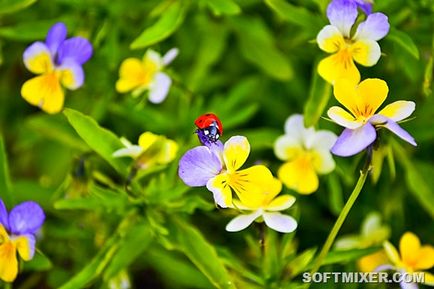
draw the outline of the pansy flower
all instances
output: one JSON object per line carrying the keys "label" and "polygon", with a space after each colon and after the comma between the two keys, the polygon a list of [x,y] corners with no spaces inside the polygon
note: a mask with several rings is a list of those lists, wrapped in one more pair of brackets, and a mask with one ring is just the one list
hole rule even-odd
{"label": "pansy flower", "polygon": [[387,16],[381,13],[375,13],[368,15],[365,21],[359,24],[354,35],[350,35],[351,29],[355,22],[358,15],[357,5],[354,1],[342,0],[335,0],[328,5],[327,14],[330,24],[324,27],[317,36],[317,42],[321,50],[333,54],[320,61],[318,68],[318,73],[328,82],[333,84],[336,80],[344,77],[354,83],[360,82],[360,74],[354,63],[354,61],[364,66],[372,66],[377,63],[381,55],[381,51],[377,41],[383,38],[388,32],[390,27]]}
{"label": "pansy flower", "polygon": [[[382,270],[394,270],[399,271],[402,273],[423,273],[425,278],[424,282],[428,285],[434,286],[434,275],[425,271],[434,267],[434,247],[430,245],[421,245],[419,238],[414,234],[410,232],[405,232],[400,240],[399,247],[399,251],[388,241],[384,242],[384,248],[391,264],[386,264],[377,268],[377,271]],[[416,284],[401,282],[400,284],[402,289],[412,289],[417,288]]]}
{"label": "pansy flower", "polygon": [[25,50],[23,56],[24,63],[27,69],[33,73],[39,75],[25,82],[21,90],[21,94],[24,99],[31,104],[39,107],[47,113],[58,113],[63,108],[64,100],[64,87],[70,90],[75,90],[82,86],[84,81],[84,73],[82,65],[89,60],[92,55],[92,46],[87,39],[80,37],[74,37],[66,40],[67,29],[64,23],[57,23],[49,29],[45,43],[38,41],[34,43]]}
{"label": "pansy flower", "polygon": [[178,149],[178,144],[174,141],[163,136],[154,134],[150,132],[145,132],[140,135],[138,142],[138,145],[134,145],[125,138],[120,138],[125,147],[114,152],[113,157],[121,157],[128,156],[134,159],[137,167],[141,169],[145,169],[155,164],[166,164],[172,161],[176,156]]}
{"label": "pansy flower", "polygon": [[285,124],[285,134],[279,137],[274,144],[274,150],[277,157],[286,162],[278,169],[278,177],[287,187],[296,191],[302,194],[309,194],[315,192],[318,188],[319,183],[318,174],[326,174],[331,172],[335,167],[335,163],[329,150],[335,142],[337,137],[334,133],[323,130],[315,131],[314,127],[305,128],[302,115],[293,115],[288,118]]}
{"label": "pansy flower", "polygon": [[167,52],[163,57],[156,51],[149,49],[145,54],[142,60],[135,58],[128,58],[123,61],[120,67],[119,74],[119,79],[116,83],[116,90],[121,93],[124,93],[132,91],[132,95],[136,97],[142,94],[144,91],[149,90],[149,100],[153,103],[161,103],[166,97],[169,91],[172,81],[170,77],[165,73],[163,72],[164,68],[174,60],[178,53],[178,49],[174,48]]}
{"label": "pansy flower", "polygon": [[343,79],[336,82],[334,89],[334,94],[336,98],[347,110],[337,106],[331,107],[327,113],[330,118],[338,124],[345,127],[345,129],[334,145],[331,150],[333,154],[341,156],[350,156],[358,153],[366,148],[374,142],[377,137],[376,129],[384,127],[392,132],[402,139],[415,146],[416,144],[412,136],[398,125],[397,122],[409,117],[415,109],[415,103],[411,101],[396,101],[386,106],[376,114],[376,112],[385,100],[388,93],[388,87],[385,81],[378,79],[367,79],[356,85]]}
{"label": "pansy flower", "polygon": [[270,184],[268,190],[260,195],[256,195],[242,201],[234,200],[234,207],[243,211],[253,211],[252,213],[246,214],[242,214],[236,217],[227,224],[226,230],[230,232],[235,232],[240,231],[248,227],[253,222],[256,220],[260,221],[263,220],[268,227],[279,232],[286,233],[293,232],[297,226],[296,220],[290,216],[279,213],[291,207],[295,201],[295,197],[288,195],[277,196],[280,192],[282,188],[282,184],[279,180],[275,179]]}
{"label": "pansy flower", "polygon": [[263,165],[255,165],[246,169],[240,169],[246,161],[250,151],[250,145],[246,137],[242,136],[232,136],[224,145],[222,149],[219,145],[211,146],[198,146],[186,152],[180,160],[178,174],[185,184],[191,187],[197,187],[206,186],[213,194],[215,203],[224,208],[233,206],[232,199],[232,193],[233,191],[242,202],[247,203],[250,198],[256,198],[267,190],[270,183],[274,181],[273,177],[269,169]]}
{"label": "pansy flower", "polygon": [[35,235],[42,225],[45,219],[45,215],[42,209],[37,203],[30,201],[22,203],[16,206],[8,213],[2,200],[0,198],[0,279],[6,282],[10,282],[14,281],[18,273],[18,264],[17,253],[24,261],[28,261],[32,259],[35,252],[35,244],[36,242]]}

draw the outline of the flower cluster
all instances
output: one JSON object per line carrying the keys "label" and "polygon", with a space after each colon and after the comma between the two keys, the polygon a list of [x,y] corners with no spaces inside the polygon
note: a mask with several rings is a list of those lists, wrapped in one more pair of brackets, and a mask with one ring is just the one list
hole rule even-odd
{"label": "flower cluster", "polygon": [[8,213],[2,200],[0,198],[0,279],[6,282],[10,282],[14,281],[18,273],[18,265],[17,252],[24,261],[28,261],[33,258],[35,251],[35,246],[36,240],[35,235],[41,227],[45,219],[45,215],[41,207],[37,203],[30,201],[24,202],[16,206]]}
{"label": "flower cluster", "polygon": [[39,41],[34,43],[25,50],[23,56],[24,63],[27,69],[33,73],[39,75],[25,82],[21,90],[21,94],[24,99],[31,104],[39,107],[47,113],[58,113],[63,108],[64,100],[64,92],[62,86],[68,89],[73,90],[77,89],[83,85],[84,79],[84,73],[82,65],[89,60],[92,55],[92,46],[87,39],[80,37],[74,37],[66,40],[67,32],[67,27],[62,23],[57,23],[50,28],[47,35],[45,43]]}
{"label": "flower cluster", "polygon": [[[288,195],[275,198],[280,192],[282,188],[281,182],[274,178],[270,170],[265,165],[255,165],[245,169],[241,169],[250,154],[250,144],[245,136],[232,136],[224,145],[219,141],[213,144],[198,146],[186,152],[180,160],[178,174],[185,184],[191,187],[199,187],[206,186],[213,194],[215,203],[223,208],[235,208],[242,211],[254,211],[253,213],[239,216],[229,223],[227,227],[227,231],[239,231],[250,225],[254,220],[262,218],[269,227],[280,232],[291,232],[295,230],[297,222],[291,217],[283,215],[277,212],[290,208],[296,199]],[[234,192],[237,198],[232,197]]]}

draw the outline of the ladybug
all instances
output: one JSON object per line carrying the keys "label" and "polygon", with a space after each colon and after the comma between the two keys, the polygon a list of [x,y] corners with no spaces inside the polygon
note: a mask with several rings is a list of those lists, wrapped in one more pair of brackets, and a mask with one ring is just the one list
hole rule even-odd
{"label": "ladybug", "polygon": [[220,137],[223,133],[223,127],[221,122],[219,118],[215,114],[211,113],[207,113],[200,116],[195,120],[195,124],[197,127],[196,133],[198,134],[199,139],[203,144],[208,143],[213,143],[217,142]]}

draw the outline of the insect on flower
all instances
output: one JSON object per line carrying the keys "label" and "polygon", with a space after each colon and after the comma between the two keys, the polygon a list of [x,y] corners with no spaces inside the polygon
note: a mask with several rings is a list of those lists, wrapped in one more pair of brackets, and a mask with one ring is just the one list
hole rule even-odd
{"label": "insect on flower", "polygon": [[200,116],[195,120],[195,124],[197,127],[196,133],[198,134],[199,139],[202,144],[213,143],[217,142],[223,133],[223,128],[222,123],[216,115],[212,113],[207,113]]}

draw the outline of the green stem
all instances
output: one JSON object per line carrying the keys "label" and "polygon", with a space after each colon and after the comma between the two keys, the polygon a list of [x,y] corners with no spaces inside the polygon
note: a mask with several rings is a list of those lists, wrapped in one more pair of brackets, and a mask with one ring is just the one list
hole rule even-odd
{"label": "green stem", "polygon": [[328,236],[321,251],[316,260],[310,273],[312,277],[312,275],[317,272],[328,253],[330,249],[333,244],[336,237],[351,209],[359,195],[365,183],[367,177],[371,168],[370,164],[371,162],[371,149],[368,149],[368,157],[363,169],[360,173],[360,176],[357,182],[355,187],[346,203],[333,227]]}

